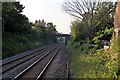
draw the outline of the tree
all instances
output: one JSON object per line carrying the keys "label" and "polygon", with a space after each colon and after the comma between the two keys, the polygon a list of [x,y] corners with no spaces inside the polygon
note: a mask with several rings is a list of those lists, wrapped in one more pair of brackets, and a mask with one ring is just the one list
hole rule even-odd
{"label": "tree", "polygon": [[79,19],[81,19],[85,21],[85,25],[87,26],[85,26],[87,30],[87,34],[88,34],[90,40],[94,39],[93,38],[94,27],[93,23],[95,22],[93,22],[95,10],[96,8],[96,4],[97,6],[98,2],[95,2],[87,0],[70,0],[66,2],[65,2],[63,6],[64,11],[65,11],[70,15],[75,17]]}
{"label": "tree", "polygon": [[46,31],[47,33],[47,38],[54,42],[56,42],[56,34],[59,32],[57,32],[55,27],[57,26],[52,24],[54,23],[48,22],[50,23],[47,23]]}
{"label": "tree", "polygon": [[86,35],[85,22],[83,21],[76,20],[72,22],[71,25],[71,35],[73,40],[76,41],[82,40],[87,38],[89,36]]}
{"label": "tree", "polygon": [[31,25],[29,24],[29,20],[28,19],[25,15],[21,14],[22,11],[25,7],[18,2],[6,2],[2,3],[2,17],[4,20],[4,30],[5,32],[18,33],[25,33],[29,32],[30,28],[31,30]]}
{"label": "tree", "polygon": [[[84,28],[85,26],[84,30],[85,30],[87,35],[89,35],[86,37],[89,37],[90,42],[94,40],[95,38],[98,39],[95,37],[100,37],[105,35],[113,31],[113,16],[115,11],[116,3],[110,2],[99,2],[99,0],[95,2],[89,2],[89,0],[80,1],[78,0],[71,0],[67,2],[65,2],[63,6],[65,12],[66,11],[69,15],[73,16],[82,21],[86,24],[83,25],[85,25]],[[75,28],[71,28],[75,36],[75,34],[77,35],[79,31],[74,27]],[[75,25],[77,26],[76,28],[78,28],[79,25]]]}
{"label": "tree", "polygon": [[112,32],[113,32],[113,28],[114,24],[113,25],[114,15],[116,3],[110,2],[102,2],[104,3],[99,3],[97,6],[96,12],[94,20],[95,28],[94,37],[101,37]]}
{"label": "tree", "polygon": [[45,41],[45,43],[48,42],[56,42],[56,34],[59,32],[57,32],[55,27],[57,26],[52,24],[54,23],[51,22],[47,23],[47,26],[46,23],[43,19],[42,21],[40,20],[36,20],[34,24],[33,29],[35,29],[39,34],[42,41]]}

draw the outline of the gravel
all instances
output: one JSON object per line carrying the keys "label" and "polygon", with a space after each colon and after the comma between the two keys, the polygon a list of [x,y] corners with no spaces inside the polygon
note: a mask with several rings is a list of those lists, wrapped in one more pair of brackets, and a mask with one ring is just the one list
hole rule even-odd
{"label": "gravel", "polygon": [[50,49],[54,47],[52,47],[46,50],[46,51],[39,54],[40,55],[36,57],[32,59],[31,59],[28,61],[22,64],[17,66],[18,67],[11,69],[13,70],[8,71],[2,75],[2,77],[3,79],[8,78],[12,78],[16,76],[17,74],[21,72],[25,69],[35,61],[36,61],[36,59],[40,58],[40,56],[44,55],[44,54],[50,50],[52,50]]}
{"label": "gravel", "polygon": [[56,56],[52,63],[50,65],[47,70],[43,76],[43,78],[67,78],[68,76],[68,71],[67,67],[68,57],[66,46],[64,43],[62,48]]}
{"label": "gravel", "polygon": [[[0,60],[0,61],[2,61],[2,64],[4,64],[14,60],[18,58],[34,53],[33,52],[37,51],[45,47],[40,47],[32,50],[30,50],[20,53],[16,55],[5,59],[4,60]],[[46,46],[45,46],[46,47]]]}

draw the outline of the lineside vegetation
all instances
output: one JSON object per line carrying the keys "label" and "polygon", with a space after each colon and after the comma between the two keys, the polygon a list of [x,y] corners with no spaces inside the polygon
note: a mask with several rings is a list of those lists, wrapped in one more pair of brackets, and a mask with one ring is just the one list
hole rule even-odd
{"label": "lineside vegetation", "polygon": [[39,46],[41,46],[56,42],[56,40],[55,35],[59,33],[57,32],[55,27],[56,27],[52,22],[48,22],[48,23],[43,20],[37,20],[34,22],[30,22],[28,18],[24,15],[22,14],[23,10],[26,7],[24,6],[18,2],[3,2],[2,5],[2,24],[3,22],[2,30],[3,28],[2,33],[2,57],[3,59],[14,55],[21,52],[38,47]]}
{"label": "lineside vegetation", "polygon": [[70,59],[69,57],[70,65],[71,69],[70,69],[72,74],[74,78],[118,78],[120,75],[120,68],[118,65],[118,53],[120,52],[120,48],[118,46],[120,45],[118,39],[112,36],[114,31],[114,23],[113,25],[114,19],[114,15],[117,2],[116,3],[110,2],[102,2],[102,3],[98,1],[99,2],[92,2],[81,0],[71,0],[64,3],[63,6],[64,11],[65,11],[70,15],[76,18],[75,20],[71,22],[71,27],[70,25],[71,31],[71,38],[69,42],[68,43],[68,48]]}

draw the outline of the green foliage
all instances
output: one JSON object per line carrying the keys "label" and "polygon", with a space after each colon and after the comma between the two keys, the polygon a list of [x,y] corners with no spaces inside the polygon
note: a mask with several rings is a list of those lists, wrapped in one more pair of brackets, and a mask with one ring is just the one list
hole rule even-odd
{"label": "green foliage", "polygon": [[[118,57],[114,57],[114,59],[111,58],[110,53],[109,54],[107,50],[106,52],[101,50],[97,50],[97,51],[96,55],[95,55],[97,59],[96,58],[97,63],[96,70],[97,71],[96,74],[98,77],[107,78],[118,78],[117,74],[118,70]],[[116,54],[115,52],[114,54]]]}
{"label": "green foliage", "polygon": [[21,14],[22,10],[24,9],[23,5],[22,5],[18,2],[11,2],[13,3],[9,2],[6,2],[2,3],[2,16],[4,23],[4,32],[19,33],[25,33],[30,32],[28,31],[32,28],[31,27],[29,23],[29,20],[28,19],[25,15]]}
{"label": "green foliage", "polygon": [[54,36],[58,33],[57,32],[54,25],[52,24],[49,26],[44,26],[43,28],[37,27],[39,26],[34,26],[34,24],[30,32],[25,34],[20,34],[22,33],[17,34],[13,33],[15,34],[12,33],[12,35],[9,31],[9,33],[4,32],[3,35],[3,45],[2,47],[3,51],[2,49],[3,55],[2,53],[3,58],[4,58],[15,55],[17,53],[24,52],[22,51],[28,50],[34,48],[38,46],[44,45],[56,42],[56,37]]}
{"label": "green foliage", "polygon": [[27,50],[34,48],[38,46],[44,45],[41,43],[43,42],[38,41],[40,40],[35,40],[36,38],[36,36],[32,36],[28,37],[24,35],[16,34],[12,35],[14,34],[8,33],[4,33],[3,36],[2,41],[3,39],[2,44],[3,42],[2,47],[2,58],[4,58],[12,56],[16,54],[24,51]]}
{"label": "green foliage", "polygon": [[[98,4],[95,10],[95,13],[93,13],[94,20],[93,21],[93,25],[91,26],[89,26],[90,24],[90,19],[88,18],[87,17],[88,21],[86,24],[88,24],[89,25],[87,27],[90,28],[88,32],[88,35],[87,33],[85,22],[85,20],[84,19],[80,21],[78,20],[72,22],[71,29],[71,33],[72,37],[70,41],[69,40],[68,50],[69,48],[70,62],[71,70],[75,78],[116,78],[120,77],[120,68],[118,65],[118,52],[120,52],[120,46],[119,48],[120,43],[119,38],[115,38],[114,42],[113,40],[113,45],[114,47],[112,49],[106,50],[101,49],[103,45],[102,43],[102,39],[100,42],[99,38],[100,38],[107,35],[108,34],[113,32],[113,27],[114,15],[116,4],[115,2],[115,4],[111,2],[104,2]],[[90,15],[90,13],[85,13],[82,15]],[[91,40],[89,37],[89,36],[93,36]],[[93,33],[92,31],[93,28]],[[96,45],[91,45],[94,44]],[[91,15],[90,17],[92,17]]]}
{"label": "green foliage", "polygon": [[46,31],[47,33],[47,39],[50,39],[51,41],[56,42],[56,40],[57,40],[55,36],[56,36],[58,32],[57,32],[55,28],[57,26],[52,24],[54,23],[47,23]]}
{"label": "green foliage", "polygon": [[95,17],[94,19],[95,25],[94,38],[97,37],[98,37],[98,38],[110,33],[113,32],[113,28],[114,24],[113,23],[114,19],[114,15],[116,4],[115,4],[112,2],[102,2],[104,3],[99,3],[97,6]]}
{"label": "green foliage", "polygon": [[113,41],[113,47],[116,52],[120,52],[120,45],[119,47],[120,43],[119,39],[120,41],[119,36],[117,39],[116,37]]}
{"label": "green foliage", "polygon": [[73,21],[71,24],[71,35],[73,40],[78,41],[81,39],[82,41],[82,39],[86,39],[87,35],[86,34],[85,25],[84,21],[80,21],[76,20],[77,21]]}
{"label": "green foliage", "polygon": [[[78,42],[73,43],[69,42],[68,48],[70,59],[71,64],[70,62],[70,64],[71,70],[73,74],[73,77],[78,78],[118,78],[118,57],[113,56],[109,55],[112,54],[108,51],[105,51],[100,49],[98,50],[95,48],[90,48],[88,44],[84,44],[78,45],[76,44],[79,44],[79,42],[77,43]],[[77,46],[78,47],[74,47],[73,45],[77,45]],[[113,53],[116,54],[118,53]]]}
{"label": "green foliage", "polygon": [[21,4],[18,2],[4,2],[2,5],[2,15],[3,13],[2,17],[4,26],[3,27],[3,36],[2,40],[3,38],[2,54],[3,58],[4,58],[17,54],[15,53],[20,53],[20,52],[34,48],[38,46],[44,45],[56,42],[56,37],[55,37],[58,32],[56,30],[55,25],[52,24],[54,23],[47,23],[47,26],[46,23],[43,18],[43,20],[39,20],[37,21],[36,19],[35,23],[29,22],[29,20],[26,16],[21,13],[25,7]]}
{"label": "green foliage", "polygon": [[36,22],[35,22],[33,27],[32,27],[35,31],[36,29],[39,34],[42,41],[49,42],[51,43],[56,42],[56,37],[55,37],[57,33],[58,35],[58,32],[57,32],[55,27],[57,26],[53,25],[53,23],[49,22],[49,24],[48,22],[46,26],[46,21],[45,23],[43,19],[42,21],[40,20],[37,21],[36,19]]}
{"label": "green foliage", "polygon": [[[71,43],[73,44],[69,43],[68,47],[69,55],[70,59],[69,57],[70,65],[70,69],[71,67],[70,71],[71,69],[73,76],[73,78],[96,78],[93,76],[89,77],[91,76],[87,77],[86,75],[90,74],[89,71],[93,71],[94,70],[94,66],[97,64],[94,62],[93,63],[94,56],[90,54],[95,52],[90,52],[94,50],[89,48],[91,47],[87,47],[89,46],[87,45],[82,44],[78,46],[80,47],[77,47],[77,48],[72,45],[76,45],[80,43],[75,42],[77,43]],[[88,51],[85,51],[86,50]]]}
{"label": "green foliage", "polygon": [[[98,38],[99,38],[113,32],[113,28],[114,24],[113,25],[114,17],[113,19],[114,15],[116,4],[115,4],[111,2],[102,2],[104,3],[99,3],[96,7],[96,9],[94,11],[93,16],[89,16],[87,19],[87,23],[85,21],[84,18],[81,20],[76,20],[71,23],[71,34],[72,38],[74,41],[78,41],[86,39],[89,39],[91,43],[93,41],[95,42],[93,43],[99,44]],[[87,12],[82,15],[92,15],[88,12]],[[91,22],[91,17],[95,18],[92,20],[92,24]],[[88,24],[89,25],[85,25],[87,24]],[[90,26],[91,23],[92,25]]]}

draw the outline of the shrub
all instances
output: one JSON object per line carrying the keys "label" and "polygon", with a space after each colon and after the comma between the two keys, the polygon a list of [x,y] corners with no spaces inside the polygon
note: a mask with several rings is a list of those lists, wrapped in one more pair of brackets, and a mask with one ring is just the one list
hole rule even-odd
{"label": "shrub", "polygon": [[103,78],[117,78],[118,66],[118,59],[116,56],[113,60],[110,55],[107,51],[99,50],[97,50],[96,57],[97,55],[97,59],[94,61],[97,61],[96,72],[97,70],[96,74],[98,77]]}

